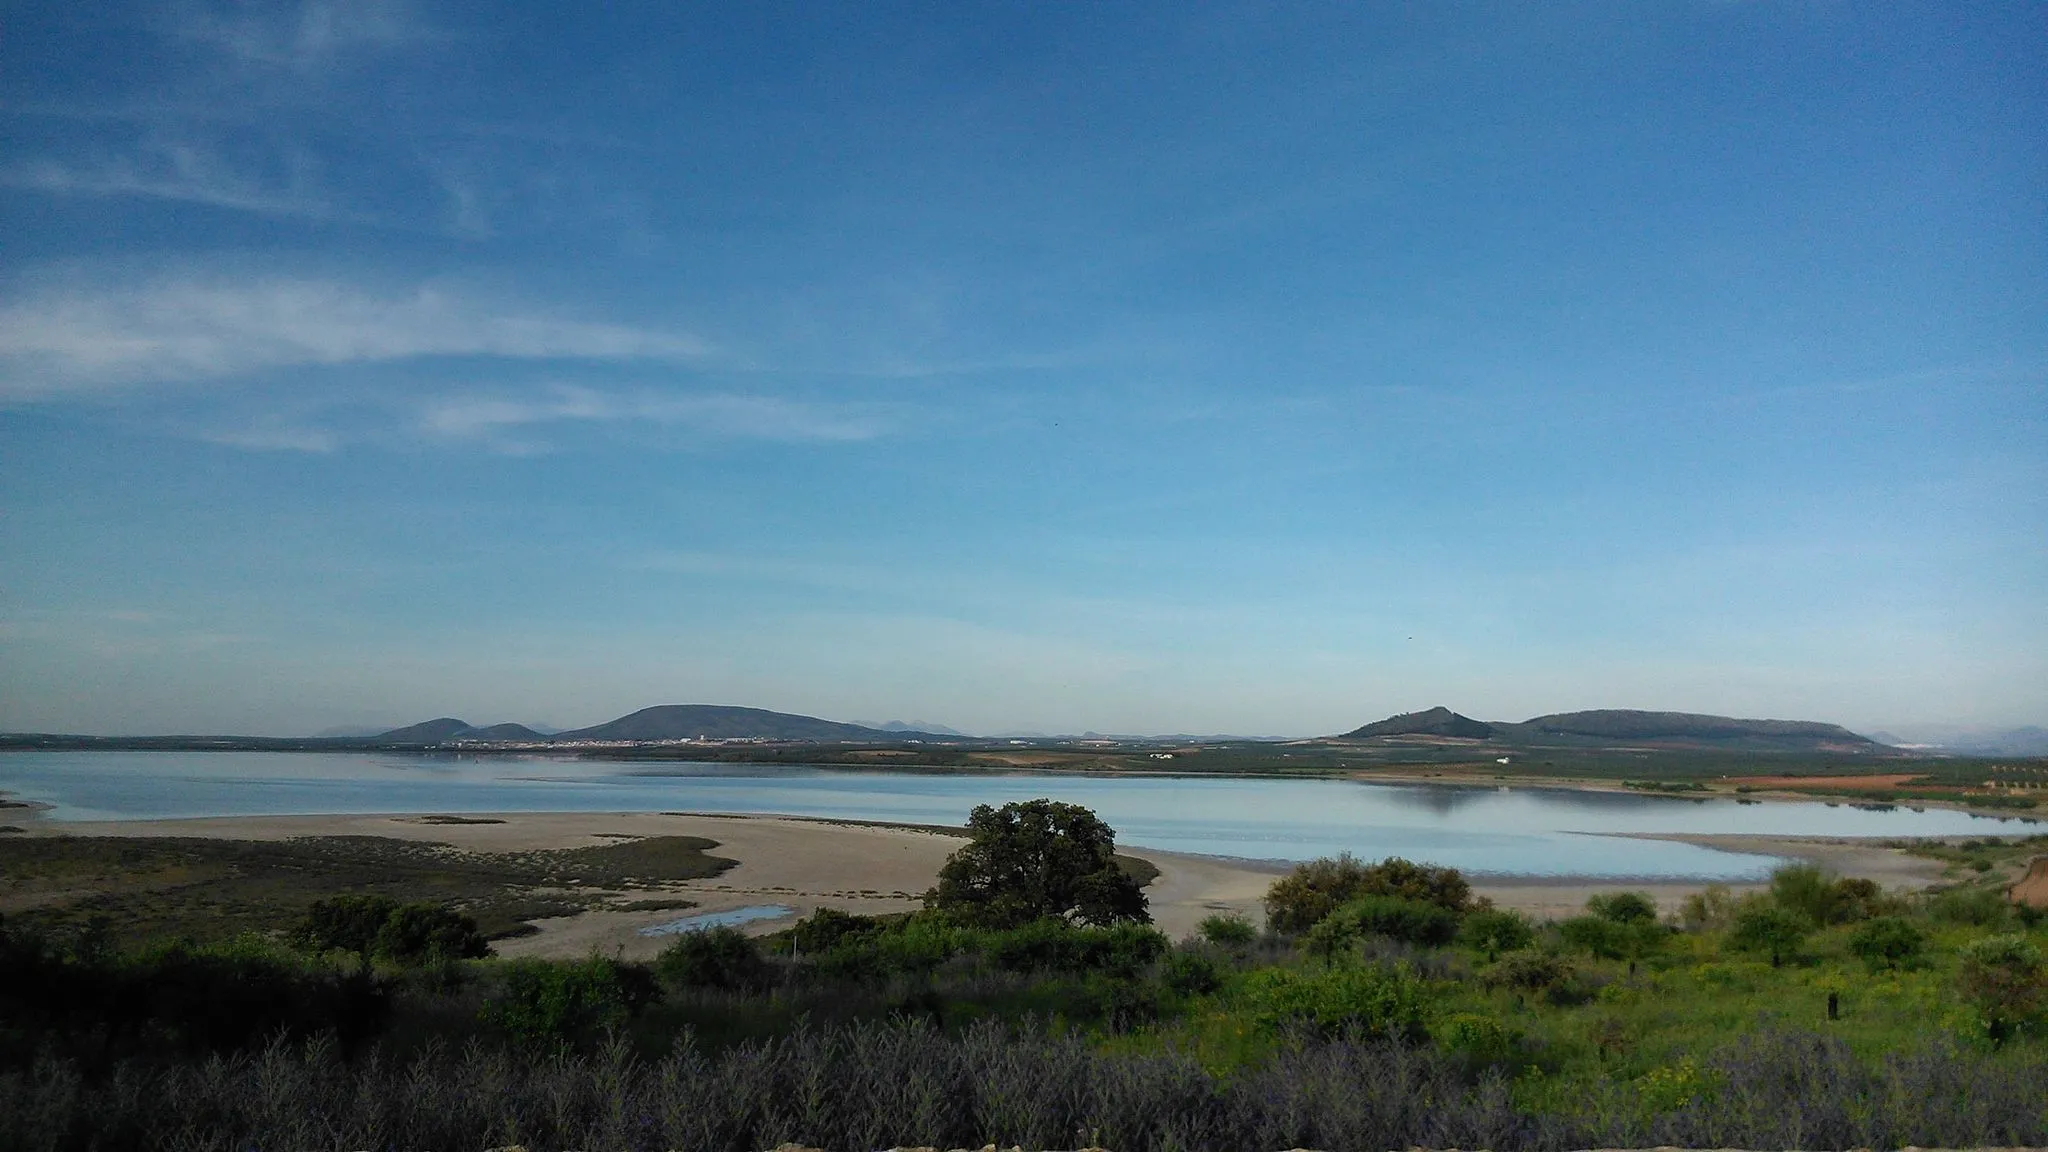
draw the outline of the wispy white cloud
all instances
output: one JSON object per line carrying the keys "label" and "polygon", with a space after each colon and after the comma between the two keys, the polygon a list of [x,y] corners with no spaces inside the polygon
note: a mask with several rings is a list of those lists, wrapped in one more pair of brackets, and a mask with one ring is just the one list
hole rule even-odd
{"label": "wispy white cloud", "polygon": [[259,452],[296,452],[320,454],[332,453],[341,446],[341,436],[332,430],[293,425],[271,420],[261,420],[249,425],[208,429],[200,432],[198,438],[207,442]]}
{"label": "wispy white cloud", "polygon": [[617,324],[567,319],[527,309],[494,305],[455,290],[431,285],[385,293],[332,281],[278,278],[247,283],[176,279],[104,288],[47,288],[0,307],[0,401],[34,399],[148,382],[218,378],[295,365],[333,365],[459,355],[529,360],[687,360],[705,355],[706,345],[696,338]]}
{"label": "wispy white cloud", "polygon": [[345,215],[316,187],[310,162],[302,155],[287,156],[283,180],[267,180],[235,166],[210,147],[189,142],[152,141],[124,154],[100,154],[81,160],[31,159],[0,168],[0,185],[61,196],[130,197],[191,203],[274,216],[329,219]]}
{"label": "wispy white cloud", "polygon": [[719,394],[613,393],[578,387],[558,387],[534,396],[474,395],[445,398],[431,402],[420,412],[419,429],[430,436],[479,442],[506,452],[542,451],[545,446],[524,435],[548,425],[636,423],[678,427],[711,438],[842,442],[869,439],[885,433],[888,425],[875,411],[851,406],[822,404],[756,396]]}
{"label": "wispy white cloud", "polygon": [[352,54],[388,50],[427,38],[431,33],[415,17],[407,5],[389,0],[307,0],[298,4],[267,5],[237,4],[224,10],[213,6],[193,6],[181,10],[176,29],[185,38],[211,45],[241,65],[306,72],[318,70]]}

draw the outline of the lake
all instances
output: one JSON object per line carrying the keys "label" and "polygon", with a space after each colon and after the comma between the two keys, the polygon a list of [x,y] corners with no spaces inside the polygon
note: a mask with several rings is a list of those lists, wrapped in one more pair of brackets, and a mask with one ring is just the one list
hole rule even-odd
{"label": "lake", "polygon": [[2032,820],[1976,816],[1944,809],[1882,811],[1816,802],[1756,803],[1544,788],[1374,784],[1335,779],[882,772],[778,766],[590,761],[553,757],[470,757],[340,753],[0,751],[0,791],[53,806],[49,818],[67,821],[248,815],[585,811],[674,811],[772,814],[959,825],[973,806],[1044,797],[1088,806],[1115,829],[1123,846],[1258,859],[1302,860],[1349,850],[1366,859],[1397,855],[1483,874],[1576,875],[1610,878],[1746,879],[1764,875],[1776,860],[1614,833],[1725,833],[1852,837],[1980,836],[2033,830]]}

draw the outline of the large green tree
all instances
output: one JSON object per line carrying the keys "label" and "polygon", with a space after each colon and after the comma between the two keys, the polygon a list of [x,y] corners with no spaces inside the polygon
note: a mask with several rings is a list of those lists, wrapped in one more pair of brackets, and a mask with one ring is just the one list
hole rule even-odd
{"label": "large green tree", "polygon": [[969,818],[970,841],[951,856],[941,870],[938,885],[926,896],[927,905],[977,927],[1006,928],[1052,918],[1097,925],[1150,921],[1147,901],[1138,883],[1123,871],[1114,856],[1114,832],[1086,807],[1040,799],[995,807],[976,806]]}

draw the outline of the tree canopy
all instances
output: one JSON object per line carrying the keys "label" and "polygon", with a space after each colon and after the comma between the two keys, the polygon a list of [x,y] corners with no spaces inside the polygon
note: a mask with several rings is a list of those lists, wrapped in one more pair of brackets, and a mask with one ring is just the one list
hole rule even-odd
{"label": "tree canopy", "polygon": [[927,905],[976,927],[1007,928],[1051,918],[1104,926],[1122,922],[1150,923],[1147,901],[1138,883],[1124,872],[1114,856],[1114,832],[1086,807],[1040,799],[994,807],[977,806],[969,816],[970,842],[955,852],[941,869],[939,883],[926,897]]}

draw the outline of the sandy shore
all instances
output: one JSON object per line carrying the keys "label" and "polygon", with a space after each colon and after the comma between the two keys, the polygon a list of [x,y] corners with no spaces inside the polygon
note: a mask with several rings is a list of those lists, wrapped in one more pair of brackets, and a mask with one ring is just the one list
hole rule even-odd
{"label": "sandy shore", "polygon": [[[66,823],[35,821],[29,835],[186,836],[263,840],[308,836],[376,836],[441,843],[466,851],[503,852],[590,846],[649,836],[686,835],[717,841],[712,853],[740,862],[719,877],[668,883],[660,893],[620,893],[622,899],[666,895],[697,902],[686,912],[602,910],[537,922],[539,934],[498,942],[500,954],[575,957],[592,951],[641,959],[657,953],[666,940],[640,935],[641,929],[690,914],[769,904],[788,906],[797,917],[823,906],[872,915],[913,910],[961,839],[944,833],[895,826],[847,824],[781,817],[630,813],[468,814],[491,823],[438,823],[418,815],[281,816]],[[1287,865],[1126,848],[1161,869],[1147,891],[1156,925],[1173,938],[1192,934],[1203,917],[1234,912],[1260,923],[1264,891]],[[1664,838],[1716,848],[1812,860],[1845,875],[1867,877],[1888,888],[1919,888],[1939,877],[1940,866],[1873,843],[1854,840],[1672,835]],[[1583,878],[1481,878],[1474,887],[1497,904],[1549,919],[1577,914],[1591,894],[1622,888],[1647,892],[1668,912],[1700,883],[1632,883]],[[747,930],[765,934],[791,920],[756,921]]]}

